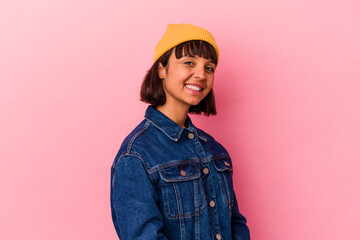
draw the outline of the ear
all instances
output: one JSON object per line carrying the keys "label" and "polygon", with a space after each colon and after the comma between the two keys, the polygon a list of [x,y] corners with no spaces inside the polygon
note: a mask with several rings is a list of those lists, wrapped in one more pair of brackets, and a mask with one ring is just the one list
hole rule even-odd
{"label": "ear", "polygon": [[160,79],[164,79],[165,77],[166,72],[166,68],[161,64],[163,63],[159,63],[158,70],[158,75]]}

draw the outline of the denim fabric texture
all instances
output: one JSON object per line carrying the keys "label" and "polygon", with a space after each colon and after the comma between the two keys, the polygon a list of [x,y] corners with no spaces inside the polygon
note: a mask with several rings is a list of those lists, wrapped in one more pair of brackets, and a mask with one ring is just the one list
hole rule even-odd
{"label": "denim fabric texture", "polygon": [[208,240],[212,239],[237,240],[250,240],[249,230],[244,217],[239,211],[234,191],[232,178],[233,172],[231,159],[225,148],[216,141],[208,134],[194,126],[188,116],[185,124],[186,128],[181,127],[152,106],[146,109],[145,118],[124,140],[111,168],[111,201],[112,219],[120,240],[134,240],[138,239],[151,240]]}

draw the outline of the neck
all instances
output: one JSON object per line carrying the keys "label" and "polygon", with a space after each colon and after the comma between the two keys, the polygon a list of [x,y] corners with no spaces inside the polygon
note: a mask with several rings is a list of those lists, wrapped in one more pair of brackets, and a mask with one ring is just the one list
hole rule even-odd
{"label": "neck", "polygon": [[166,105],[158,106],[156,109],[163,113],[165,115],[170,119],[180,126],[184,128],[186,127],[185,124],[185,123],[189,109],[190,106],[176,106],[176,107],[165,104]]}

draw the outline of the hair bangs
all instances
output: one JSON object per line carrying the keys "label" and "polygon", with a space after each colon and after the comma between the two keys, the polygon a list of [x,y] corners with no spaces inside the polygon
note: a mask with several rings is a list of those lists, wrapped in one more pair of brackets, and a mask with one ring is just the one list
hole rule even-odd
{"label": "hair bangs", "polygon": [[217,55],[215,50],[213,46],[207,42],[200,40],[192,40],[180,44],[175,47],[175,55],[177,59],[178,59],[185,56],[194,57],[196,56],[201,57],[208,59],[211,59],[216,65],[217,61]]}

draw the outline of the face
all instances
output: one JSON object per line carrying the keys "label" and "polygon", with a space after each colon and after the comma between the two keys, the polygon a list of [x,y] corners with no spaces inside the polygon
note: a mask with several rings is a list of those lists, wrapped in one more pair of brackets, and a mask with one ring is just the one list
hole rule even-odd
{"label": "face", "polygon": [[206,59],[202,57],[195,56],[195,57],[184,56],[180,59],[176,59],[174,50],[169,59],[168,65],[164,68],[160,62],[159,71],[159,76],[163,82],[163,86],[166,96],[166,101],[165,105],[172,105],[175,107],[183,106],[189,108],[190,106],[199,104],[201,100],[205,98],[212,88],[214,80],[214,73],[216,66],[214,62],[210,59]]}

